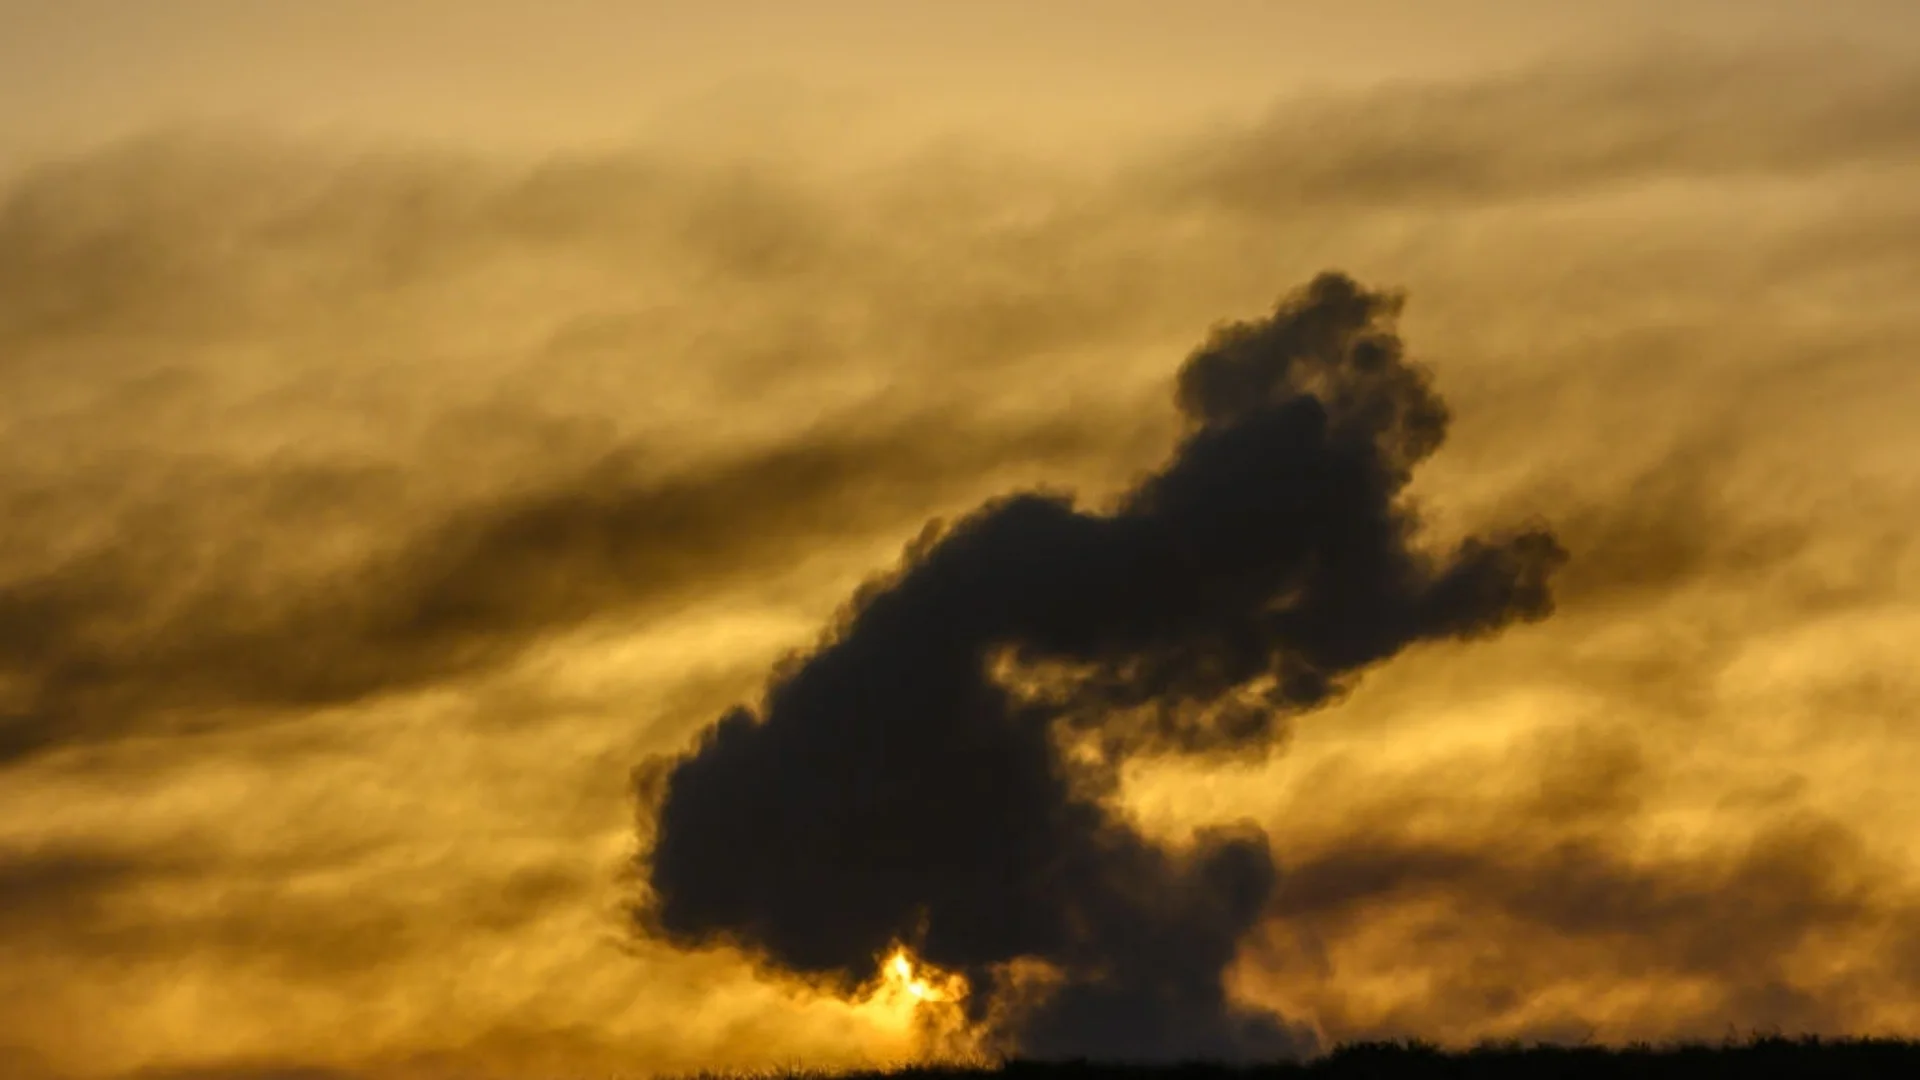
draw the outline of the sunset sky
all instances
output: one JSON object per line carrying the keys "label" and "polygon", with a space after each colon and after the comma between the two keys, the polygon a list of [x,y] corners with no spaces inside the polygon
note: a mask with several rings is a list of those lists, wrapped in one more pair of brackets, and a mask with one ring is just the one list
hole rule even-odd
{"label": "sunset sky", "polygon": [[[1084,1049],[1080,1027],[984,986],[986,958],[1142,980],[1204,1049],[1308,1053],[1350,1038],[1656,1040],[1763,1031],[1920,1034],[1920,15],[1913,0],[1368,0],[1338,5],[1277,0],[409,0],[0,0],[0,1075],[25,1080],[504,1080],[901,1061],[963,1049]],[[1020,743],[1075,786],[1057,805],[1018,802],[1015,777],[954,764],[1037,714],[1060,743]],[[970,1002],[957,1003],[881,971],[889,934],[976,970]],[[1327,437],[1300,458],[1247,457],[1260,417],[1305,399],[1324,405]],[[1034,854],[1076,885],[1028,894],[981,868]],[[1219,968],[1169,974],[1140,937],[1221,948]],[[1050,923],[1079,928],[1054,952],[1002,947]],[[1313,494],[1261,518],[1268,473]],[[1260,639],[1257,678],[1225,673],[1245,635]],[[1284,562],[1294,525],[1334,545]],[[1318,483],[1393,471],[1377,492]]]}

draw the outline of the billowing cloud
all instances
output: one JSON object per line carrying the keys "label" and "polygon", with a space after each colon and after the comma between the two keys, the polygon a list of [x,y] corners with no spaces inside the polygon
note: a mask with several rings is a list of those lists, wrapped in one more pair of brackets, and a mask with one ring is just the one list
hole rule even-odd
{"label": "billowing cloud", "polygon": [[[1005,964],[1036,959],[1055,968],[1064,985],[993,1035],[1026,1054],[1123,1057],[1263,1056],[1302,1048],[1285,1026],[1227,1002],[1220,977],[1273,889],[1271,858],[1259,832],[1209,831],[1179,855],[1152,846],[1101,801],[1120,763],[1135,753],[1265,750],[1291,715],[1325,704],[1363,671],[1422,638],[1480,635],[1548,612],[1546,577],[1563,554],[1548,532],[1524,529],[1436,554],[1417,548],[1417,517],[1399,497],[1415,466],[1443,441],[1448,413],[1391,328],[1397,301],[1329,273],[1260,321],[1224,326],[1181,369],[1177,399],[1188,429],[1171,459],[1102,514],[1049,494],[1008,495],[921,537],[896,573],[866,586],[818,649],[774,676],[760,710],[729,713],[665,779],[647,866],[657,927],[678,939],[738,941],[791,968],[859,981],[893,941],[912,937],[928,961],[964,972],[980,989],[975,1016],[986,1017]],[[994,681],[994,663],[1057,668],[1032,695]],[[1100,763],[1076,768],[1069,753],[1079,740],[1091,740]]]}

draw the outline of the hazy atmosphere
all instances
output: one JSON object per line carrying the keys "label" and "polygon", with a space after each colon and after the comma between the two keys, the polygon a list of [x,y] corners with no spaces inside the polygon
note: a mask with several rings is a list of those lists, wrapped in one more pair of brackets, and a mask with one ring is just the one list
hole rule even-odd
{"label": "hazy atmosphere", "polygon": [[935,2],[0,0],[0,1075],[21,1080],[523,1080],[1007,1054],[1248,1059],[1310,1054],[1356,1038],[1658,1040],[1762,1031],[1920,1035],[1920,248],[1920,5],[1907,0]]}

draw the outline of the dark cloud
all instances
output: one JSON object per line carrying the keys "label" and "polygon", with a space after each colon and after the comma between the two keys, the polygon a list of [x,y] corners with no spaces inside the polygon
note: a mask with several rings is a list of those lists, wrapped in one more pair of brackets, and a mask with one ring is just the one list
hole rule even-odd
{"label": "dark cloud", "polygon": [[1188,428],[1171,458],[1101,513],[1059,494],[1006,495],[921,536],[896,572],[863,588],[820,647],[776,672],[759,710],[730,712],[661,777],[646,870],[653,897],[648,923],[678,942],[736,941],[789,968],[853,981],[866,977],[891,940],[910,938],[931,962],[965,972],[978,989],[971,1008],[985,1020],[1008,962],[1041,959],[1061,980],[1042,1004],[993,1019],[998,1042],[1026,1054],[1143,1058],[1272,1055],[1304,1047],[1297,1029],[1228,1001],[1220,976],[1271,895],[1274,872],[1264,835],[1251,827],[1204,830],[1183,850],[1162,849],[1135,831],[1107,803],[1121,761],[1142,753],[1254,753],[1271,746],[1289,717],[1334,699],[1368,667],[1423,639],[1476,636],[1548,612],[1547,577],[1562,555],[1549,533],[1529,528],[1468,540],[1443,555],[1416,547],[1417,517],[1400,492],[1445,436],[1447,411],[1392,329],[1398,300],[1327,273],[1262,320],[1223,326],[1181,368],[1176,397]]}
{"label": "dark cloud", "polygon": [[[1729,673],[1767,643],[1880,613],[1912,597],[1911,495],[1842,479],[1842,466],[1797,487],[1785,483],[1786,471],[1756,460],[1755,441],[1703,420],[1693,440],[1669,446],[1637,468],[1599,460],[1574,486],[1564,478],[1518,484],[1475,515],[1497,518],[1521,508],[1538,508],[1550,518],[1569,561],[1555,580],[1554,632],[1503,642],[1503,649],[1448,663],[1451,678],[1470,696],[1490,683],[1524,682],[1554,694],[1572,691],[1618,719],[1634,718],[1648,738],[1677,740],[1655,754],[1732,749],[1751,718],[1726,711],[1725,698],[1745,680]],[[1828,725],[1897,715],[1912,704],[1905,681],[1888,675],[1873,659],[1815,650],[1847,675],[1858,696],[1818,703]],[[1432,708],[1444,692],[1438,670],[1416,675],[1397,704],[1404,710]],[[1464,669],[1484,663],[1477,678]],[[1795,707],[1782,696],[1775,707]]]}
{"label": "dark cloud", "polygon": [[[10,451],[0,493],[0,762],[58,746],[245,723],[470,676],[510,662],[534,642],[598,618],[659,614],[797,569],[781,557],[797,543],[817,552],[904,526],[976,493],[1003,468],[1031,474],[1150,439],[1106,403],[1072,416],[987,421],[960,394],[929,397],[890,379],[854,412],[815,385],[855,366],[843,353],[898,355],[906,345],[971,356],[973,339],[1048,345],[1100,320],[1091,310],[1034,335],[1001,324],[1000,306],[885,231],[871,232],[792,173],[623,152],[502,170],[463,156],[410,152],[354,156],[255,139],[166,135],[32,168],[0,189],[0,429]],[[484,356],[478,401],[456,389],[472,356],[447,342],[531,293],[522,272],[548,257],[589,283],[512,320],[513,357]],[[1059,313],[1030,283],[1016,283],[1020,312]],[[826,293],[882,294],[887,283],[899,294],[849,307]],[[703,408],[726,411],[727,421],[676,429]],[[712,376],[725,397],[702,402]]]}
{"label": "dark cloud", "polygon": [[114,899],[161,869],[162,865],[149,857],[100,848],[67,846],[0,849],[0,940],[22,940],[62,933],[79,926],[94,926],[106,919]]}
{"label": "dark cloud", "polygon": [[[133,970],[147,964],[214,963],[227,970],[264,969],[283,979],[321,981],[389,970],[447,949],[511,937],[588,894],[599,880],[598,868],[585,860],[498,860],[481,873],[451,882],[431,871],[394,875],[368,869],[380,853],[369,846],[331,851],[307,847],[274,856],[216,856],[211,838],[178,837],[151,841],[137,849],[70,845],[0,850],[0,944],[23,961],[29,956]],[[447,910],[459,913],[451,924],[441,916]]]}
{"label": "dark cloud", "polygon": [[1573,558],[1558,586],[1557,599],[1563,611],[1600,614],[1638,608],[1669,600],[1687,590],[1738,581],[1750,588],[1802,557],[1813,540],[1814,525],[1801,519],[1770,520],[1735,504],[1722,490],[1734,471],[1725,454],[1689,453],[1678,447],[1601,498],[1590,494],[1554,519]]}
{"label": "dark cloud", "polygon": [[[660,610],[722,592],[746,573],[778,574],[778,551],[882,530],[1015,464],[1068,460],[1083,452],[1090,436],[1070,421],[1012,430],[958,424],[932,415],[883,431],[825,431],[701,464],[650,472],[637,450],[612,450],[591,466],[450,510],[320,574],[299,574],[232,550],[220,559],[219,512],[235,530],[251,515],[293,514],[325,537],[333,500],[359,492],[333,471],[290,468],[240,486],[224,475],[198,476],[213,522],[119,521],[122,531],[40,572],[0,584],[0,758],[125,735],[196,729],[421,687],[505,664],[537,639],[598,618]],[[176,516],[194,501],[190,484],[174,488]],[[298,549],[294,535],[265,556]]]}
{"label": "dark cloud", "polygon": [[1731,1026],[1839,1034],[1862,1012],[1864,987],[1914,986],[1915,976],[1888,959],[1913,953],[1912,925],[1920,897],[1851,831],[1815,816],[1792,814],[1772,820],[1745,842],[1718,842],[1700,852],[1630,850],[1619,833],[1581,835],[1528,819],[1496,839],[1461,829],[1448,836],[1388,828],[1295,840],[1280,872],[1264,946],[1253,953],[1262,968],[1299,977],[1335,954],[1347,956],[1349,977],[1357,965],[1351,950],[1364,935],[1399,958],[1396,969],[1417,989],[1385,1010],[1345,1007],[1307,991],[1293,995],[1299,1007],[1312,1007],[1328,1034],[1343,1039],[1419,1034],[1465,1040],[1488,1034],[1535,1034],[1571,1018],[1542,1016],[1539,1003],[1565,999],[1568,987],[1653,987],[1668,997],[1639,1012],[1585,1013],[1588,1036],[1697,1039],[1722,1034]]}

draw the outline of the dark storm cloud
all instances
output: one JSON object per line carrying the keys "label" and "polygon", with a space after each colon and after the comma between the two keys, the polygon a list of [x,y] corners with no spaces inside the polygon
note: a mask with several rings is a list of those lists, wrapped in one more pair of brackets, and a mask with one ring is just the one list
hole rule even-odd
{"label": "dark storm cloud", "polygon": [[1804,49],[1741,56],[1674,50],[1629,61],[1559,65],[1464,83],[1406,84],[1309,103],[1287,103],[1262,124],[1193,147],[1167,174],[1175,190],[1258,212],[1283,211],[1296,202],[1371,204],[1432,200],[1496,202],[1655,179],[1793,175],[1863,163],[1910,163],[1920,158],[1920,78],[1877,57]]}
{"label": "dark storm cloud", "polygon": [[[1220,976],[1272,894],[1274,872],[1264,835],[1251,827],[1203,831],[1186,850],[1165,850],[1140,835],[1104,803],[1123,760],[1135,754],[1263,752],[1293,715],[1329,702],[1370,666],[1423,639],[1476,636],[1548,612],[1547,577],[1562,555],[1552,536],[1535,528],[1470,539],[1443,555],[1416,547],[1417,519],[1400,492],[1445,436],[1447,411],[1392,329],[1398,300],[1327,273],[1262,320],[1221,327],[1183,366],[1176,394],[1187,428],[1172,457],[1101,513],[1058,494],[1010,494],[922,535],[896,573],[865,586],[818,649],[777,671],[758,710],[730,712],[661,777],[647,864],[653,927],[680,942],[735,940],[790,968],[852,981],[865,977],[893,938],[910,938],[931,962],[965,972],[979,989],[970,1007],[985,1019],[1004,963],[1035,957],[1055,967],[1062,985],[1041,1004],[995,1020],[999,1044],[1029,1054],[1134,1058],[1269,1055],[1303,1048],[1303,1035],[1272,1016],[1229,1003]],[[1064,744],[1093,745],[1095,759],[1071,756]]]}
{"label": "dark storm cloud", "polygon": [[[271,556],[300,550],[297,535],[256,561],[207,551],[222,528],[245,530],[247,513],[309,511],[314,541],[325,536],[329,501],[363,490],[330,471],[290,470],[242,485],[226,474],[180,476],[171,493],[174,519],[191,514],[197,480],[214,519],[170,530],[165,521],[122,520],[100,543],[37,572],[0,583],[0,759],[60,745],[221,725],[279,712],[341,704],[479,672],[510,661],[534,641],[598,618],[649,611],[719,593],[795,544],[812,545],[880,529],[1011,464],[1073,457],[1088,436],[1068,423],[1011,430],[953,423],[930,415],[884,431],[832,430],[662,473],[645,470],[642,451],[615,450],[590,467],[449,510],[344,564],[307,574],[276,568]],[[259,497],[242,509],[221,498],[247,491]]]}

